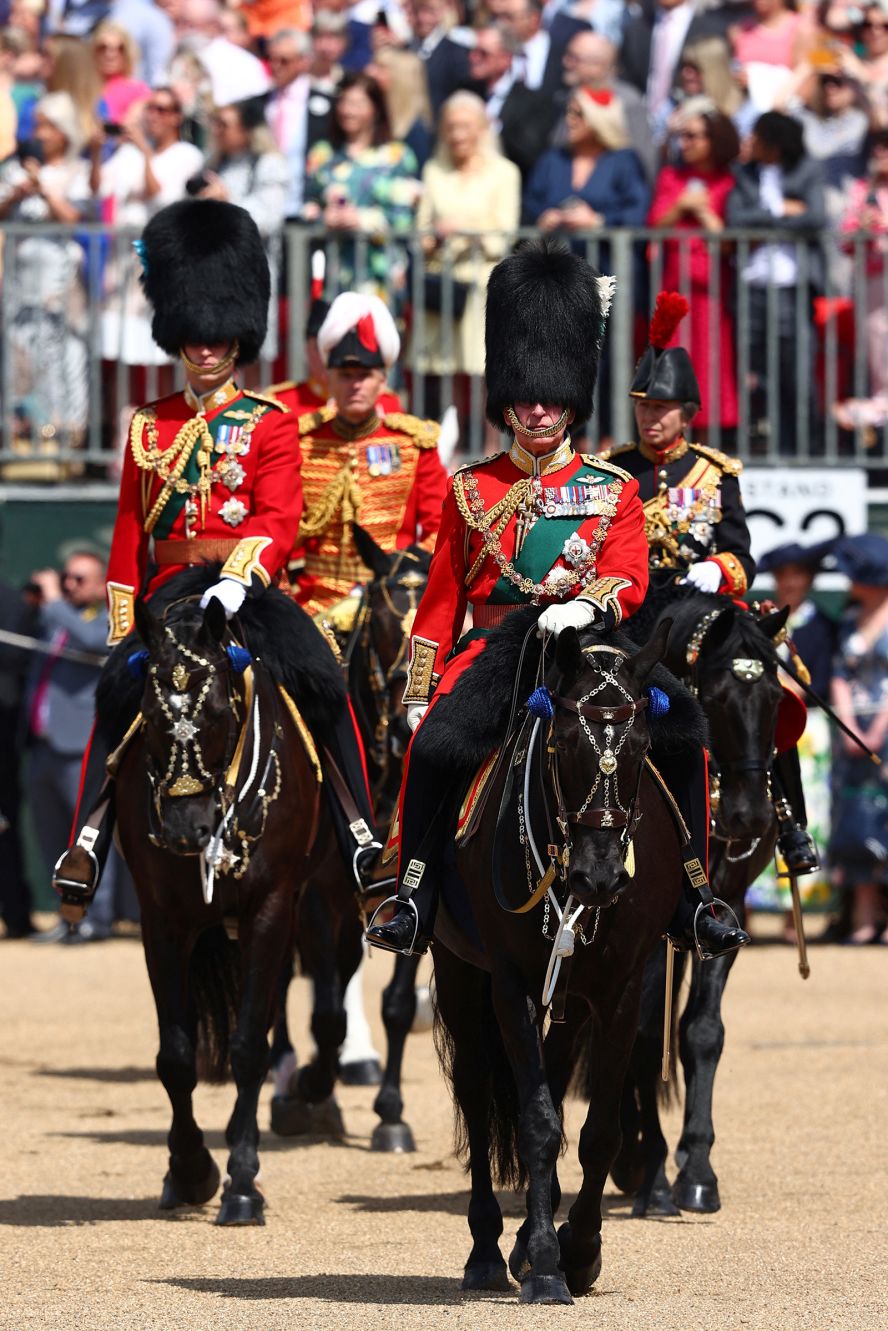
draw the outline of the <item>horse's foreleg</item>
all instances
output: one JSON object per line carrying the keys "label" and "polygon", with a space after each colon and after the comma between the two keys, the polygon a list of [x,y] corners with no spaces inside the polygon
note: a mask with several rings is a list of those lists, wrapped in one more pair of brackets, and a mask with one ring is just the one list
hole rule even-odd
{"label": "horse's foreleg", "polygon": [[509,1290],[508,1272],[498,1242],[503,1230],[502,1213],[493,1189],[490,1161],[490,1133],[492,1070],[487,1041],[491,1034],[497,1038],[491,1005],[488,977],[441,948],[435,959],[437,1006],[451,1052],[450,1069],[453,1092],[465,1134],[471,1178],[471,1193],[467,1219],[474,1243],[464,1269],[463,1290]]}
{"label": "horse's foreleg", "polygon": [[172,1121],[168,1137],[169,1163],[162,1190],[160,1209],[170,1210],[180,1206],[205,1204],[214,1196],[219,1184],[219,1170],[205,1146],[203,1135],[194,1117],[192,1098],[197,1079],[196,1066],[197,1016],[188,981],[188,958],[183,943],[161,933],[150,916],[143,910],[142,930],[146,961],[157,1010],[160,1041],[156,1064],[157,1074],[169,1098],[172,1110]]}
{"label": "horse's foreleg", "polygon": [[230,1043],[231,1067],[237,1090],[235,1106],[226,1129],[226,1142],[229,1148],[228,1176],[217,1221],[221,1225],[264,1224],[264,1198],[254,1183],[259,1170],[258,1100],[270,1063],[270,1050],[267,1035],[275,1007],[278,979],[284,962],[289,931],[286,925],[287,903],[273,912],[266,903],[262,921],[241,919],[240,926],[241,993],[236,1024]]}
{"label": "horse's foreleg", "polygon": [[403,1102],[401,1091],[402,1066],[406,1043],[416,1012],[416,980],[419,958],[399,956],[396,960],[392,978],[382,995],[382,1013],[387,1039],[386,1061],[381,1085],[374,1102],[374,1111],[382,1121],[375,1127],[371,1142],[372,1149],[387,1151],[415,1151],[415,1142],[409,1125],[402,1120]]}
{"label": "horse's foreleg", "polygon": [[276,1014],[273,1028],[270,1060],[274,1082],[274,1091],[276,1095],[284,1093],[297,1066],[298,1060],[290,1037],[287,1013],[288,992],[294,976],[293,956],[285,957],[277,982],[277,1001]]}
{"label": "horse's foreleg", "polygon": [[724,1026],[721,1014],[722,997],[729,973],[737,954],[732,953],[705,963],[694,962],[691,994],[680,1024],[680,1053],[685,1076],[686,1092],[684,1123],[677,1154],[681,1170],[672,1189],[673,1200],[681,1209],[702,1212],[714,1212],[720,1209],[719,1182],[710,1162],[715,1136],[712,1114],[714,1082],[724,1043]]}
{"label": "horse's foreleg", "polygon": [[602,1192],[620,1143],[620,1100],[637,1024],[641,977],[637,975],[621,993],[610,1022],[598,1032],[593,1025],[590,1085],[594,1087],[579,1143],[579,1157],[583,1172],[583,1181],[578,1195],[558,1236],[561,1249],[561,1263],[569,1289],[575,1294],[587,1293],[599,1275],[601,1267]]}
{"label": "horse's foreleg", "polygon": [[364,957],[345,988],[344,1004],[346,1013],[346,1038],[339,1055],[339,1078],[345,1085],[378,1085],[381,1080],[381,1070],[379,1056],[374,1046],[364,1006],[363,982],[365,971]]}
{"label": "horse's foreleg", "polygon": [[519,1157],[528,1177],[527,1217],[509,1261],[511,1272],[521,1283],[521,1303],[569,1303],[573,1301],[559,1267],[560,1249],[554,1226],[552,1200],[553,1177],[561,1142],[561,1122],[548,1086],[536,1009],[523,982],[516,976],[495,972],[492,983],[494,1009],[518,1093],[519,1110],[517,1138]]}

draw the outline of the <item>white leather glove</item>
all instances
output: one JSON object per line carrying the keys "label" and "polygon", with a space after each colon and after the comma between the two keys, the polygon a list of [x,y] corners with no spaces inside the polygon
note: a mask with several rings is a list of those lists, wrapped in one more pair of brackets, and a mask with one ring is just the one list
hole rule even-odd
{"label": "white leather glove", "polygon": [[550,633],[556,637],[566,628],[574,628],[581,632],[593,623],[596,616],[596,608],[590,601],[576,600],[565,604],[555,604],[548,607],[540,616],[537,623],[537,636],[542,638],[545,633]]}
{"label": "white leather glove", "polygon": [[411,732],[415,732],[429,705],[428,703],[415,703],[408,705],[407,711],[407,723]]}
{"label": "white leather glove", "polygon": [[247,589],[244,585],[232,579],[223,577],[220,581],[207,589],[201,598],[200,607],[204,610],[211,599],[215,598],[220,601],[225,611],[226,619],[231,619],[241,607],[246,597]]}
{"label": "white leather glove", "polygon": [[722,579],[722,570],[716,562],[711,560],[704,560],[692,566],[687,572],[684,582],[693,586],[702,592],[714,594],[718,592]]}

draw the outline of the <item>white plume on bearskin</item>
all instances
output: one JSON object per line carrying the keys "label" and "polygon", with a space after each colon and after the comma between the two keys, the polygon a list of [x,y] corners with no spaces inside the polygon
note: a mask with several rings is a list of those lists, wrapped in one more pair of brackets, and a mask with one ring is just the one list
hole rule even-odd
{"label": "white plume on bearskin", "polygon": [[325,364],[331,350],[368,315],[372,318],[378,344],[386,368],[390,368],[396,361],[400,352],[400,338],[391,313],[379,297],[352,292],[344,292],[335,298],[318,334],[318,346]]}

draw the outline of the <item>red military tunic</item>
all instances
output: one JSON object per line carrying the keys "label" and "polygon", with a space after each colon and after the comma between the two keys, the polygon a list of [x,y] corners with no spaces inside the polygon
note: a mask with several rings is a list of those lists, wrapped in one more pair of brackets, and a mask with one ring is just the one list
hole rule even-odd
{"label": "red military tunic", "polygon": [[[461,469],[455,474],[447,496],[428,581],[413,628],[405,703],[428,702],[434,687],[437,696],[450,692],[457,678],[485,646],[485,634],[517,606],[587,599],[603,611],[611,608],[618,622],[639,608],[648,586],[648,549],[637,482],[623,470],[599,458],[579,456],[567,441],[545,458],[535,459],[518,443],[496,457]],[[461,635],[467,607],[473,608],[474,629],[467,646],[456,656],[450,656]]]}
{"label": "red military tunic", "polygon": [[[272,397],[298,416],[321,409],[328,404],[331,395],[313,378],[300,382],[286,381],[273,385],[265,390],[265,395]],[[377,414],[381,416],[389,412],[401,412],[402,406],[399,397],[393,392],[386,390],[380,394],[377,404]]]}
{"label": "red military tunic", "polygon": [[438,425],[400,412],[388,414],[356,429],[339,419],[332,405],[299,420],[305,509],[298,540],[302,566],[297,575],[296,599],[312,614],[324,613],[349,596],[355,585],[367,581],[368,571],[357,553],[351,528],[352,521],[358,521],[384,550],[391,551],[417,543],[431,550],[440,524],[448,477],[437,453]]}
{"label": "red military tunic", "polygon": [[279,404],[229,383],[199,399],[189,388],[148,406],[135,413],[124,460],[118,509],[107,575],[111,645],[121,640],[133,626],[133,598],[144,591],[150,554],[159,568],[148,587],[149,592],[188,565],[221,559],[223,575],[249,585],[255,575],[267,586],[286,564],[302,514],[299,437],[296,419]]}

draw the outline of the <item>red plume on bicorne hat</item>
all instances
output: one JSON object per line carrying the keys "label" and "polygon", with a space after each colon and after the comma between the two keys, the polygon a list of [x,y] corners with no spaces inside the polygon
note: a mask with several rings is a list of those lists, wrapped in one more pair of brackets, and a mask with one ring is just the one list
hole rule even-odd
{"label": "red plume on bicorne hat", "polygon": [[680,293],[663,291],[658,294],[649,329],[649,342],[652,347],[662,350],[666,348],[672,339],[679,324],[689,310],[689,301]]}

